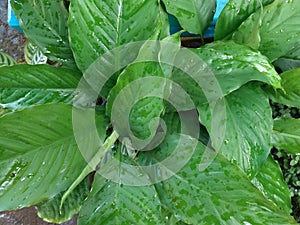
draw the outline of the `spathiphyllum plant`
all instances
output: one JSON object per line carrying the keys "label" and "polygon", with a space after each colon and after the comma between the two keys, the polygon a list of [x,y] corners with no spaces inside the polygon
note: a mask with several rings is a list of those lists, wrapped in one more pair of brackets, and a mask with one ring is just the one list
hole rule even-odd
{"label": "spathiphyllum plant", "polygon": [[[300,0],[229,0],[218,18],[213,43],[207,43],[203,34],[212,21],[217,3],[213,0],[11,0],[12,7],[28,40],[25,48],[26,64],[18,64],[4,53],[0,54],[0,211],[36,206],[40,217],[47,221],[61,223],[77,215],[79,225],[178,224],[217,224],[240,225],[271,224],[286,225],[297,224],[291,215],[291,202],[288,188],[283,179],[281,169],[269,153],[273,146],[296,154],[300,154],[300,119],[278,118],[273,121],[270,101],[293,107],[300,107]],[[200,48],[188,48],[181,46],[181,34],[186,31],[199,36]],[[168,14],[176,17],[183,29],[177,33],[170,34]]]}

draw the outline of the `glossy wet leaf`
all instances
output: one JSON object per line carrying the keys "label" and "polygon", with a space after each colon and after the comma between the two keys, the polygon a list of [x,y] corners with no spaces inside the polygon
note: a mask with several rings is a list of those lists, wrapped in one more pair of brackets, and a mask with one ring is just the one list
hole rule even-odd
{"label": "glossy wet leaf", "polygon": [[21,64],[9,67],[0,67],[0,106],[15,110],[28,107],[33,105],[37,105],[54,102],[59,102],[72,103],[74,92],[81,77],[81,73],[75,70],[52,67],[48,65],[33,65]]}
{"label": "glossy wet leaf", "polygon": [[63,192],[59,193],[54,197],[37,205],[38,215],[41,218],[46,221],[59,224],[64,222],[74,217],[79,211],[83,202],[88,196],[91,184],[90,177],[88,177],[80,183],[70,194],[64,203],[60,211],[60,204]]}
{"label": "glossy wet leaf", "polygon": [[261,5],[265,6],[273,2],[275,0],[250,0],[252,1],[246,0],[229,0],[227,4],[226,4],[217,21],[215,29],[215,33],[214,36],[215,40],[228,39],[230,39],[233,33],[242,23],[244,21],[253,13],[257,10],[258,12]]}
{"label": "glossy wet leaf", "polygon": [[[177,218],[188,224],[271,224],[297,224],[292,217],[263,196],[262,192],[253,186],[246,175],[238,168],[229,162],[225,157],[220,154],[217,155],[211,150],[206,149],[204,145],[199,144],[196,149],[193,156],[187,164],[175,175],[167,180],[163,181],[161,185],[156,185],[156,190],[162,194],[158,196],[162,199],[168,198],[169,208]],[[172,136],[167,139],[166,145],[156,153],[151,154],[158,162],[165,158],[170,150],[178,143],[178,137]],[[192,148],[187,142],[185,148]],[[203,156],[203,151],[206,151],[205,158]],[[210,162],[209,166],[205,162]],[[203,170],[203,164],[205,169]]]}
{"label": "glossy wet leaf", "polygon": [[46,64],[47,62],[47,58],[37,46],[32,43],[33,42],[28,41],[25,46],[24,49],[24,54],[27,65],[28,64],[34,65],[39,64]]}
{"label": "glossy wet leaf", "polygon": [[[220,152],[230,161],[238,166],[247,173],[248,176],[253,178],[260,169],[269,154],[271,146],[270,142],[273,122],[272,117],[272,113],[268,98],[262,90],[258,83],[249,83],[225,97],[224,102],[217,101],[216,104],[225,104],[225,111],[219,111],[217,107],[213,108],[203,105],[198,106],[200,122],[206,126],[211,137],[218,134],[219,130],[212,130],[216,122],[220,122],[226,129],[222,129],[223,134],[220,136],[224,138],[220,140],[211,138],[213,147],[216,148],[220,146]],[[224,118],[224,121],[219,121],[219,118]]]}
{"label": "glossy wet leaf", "polygon": [[26,35],[34,44],[38,46],[41,50],[50,60],[68,65],[74,66],[73,55],[71,50],[69,46],[68,35],[68,28],[67,24],[68,16],[68,12],[64,5],[64,0],[11,0],[11,5],[20,23],[22,29]]}
{"label": "glossy wet leaf", "polygon": [[[133,224],[150,225],[163,224],[160,214],[161,206],[154,187],[152,186],[128,186],[110,181],[106,181],[102,176],[96,173],[92,191],[88,198],[85,202],[79,214],[78,225],[100,225],[104,224],[111,225],[119,224],[122,225]],[[122,171],[120,171],[120,176],[122,176]]]}
{"label": "glossy wet leaf", "polygon": [[[36,106],[13,113],[7,114],[0,118],[0,151],[1,155],[0,180],[0,210],[8,210],[30,206],[50,198],[67,189],[80,173],[86,164],[78,147],[73,133],[72,120],[72,106],[64,104],[47,104],[49,105]],[[89,138],[90,136],[86,129],[82,129],[82,139]]]}
{"label": "glossy wet leaf", "polygon": [[17,63],[12,57],[7,54],[3,52],[0,52],[0,67],[7,66],[11,66],[17,64]]}
{"label": "glossy wet leaf", "polygon": [[287,185],[284,180],[281,169],[277,162],[270,155],[265,162],[263,166],[252,182],[268,199],[274,202],[277,206],[288,214],[291,212],[291,202],[290,191]]}
{"label": "glossy wet leaf", "polygon": [[269,95],[270,98],[275,102],[290,106],[291,107],[296,107],[300,108],[300,68],[299,68],[280,74],[280,75],[282,79],[282,86],[284,90],[277,90],[277,91],[270,87],[267,87],[266,90]]}
{"label": "glossy wet leaf", "polygon": [[[299,23],[300,17],[300,2],[298,1],[275,0],[273,3],[266,6],[263,11],[262,18],[262,22],[259,31],[261,39],[259,50],[262,54],[267,56],[270,60],[272,62],[281,57],[287,55],[294,50],[299,47],[300,29]],[[256,10],[255,14],[261,14],[260,10]],[[250,16],[247,20],[253,20]],[[257,18],[257,15],[252,16]],[[247,30],[243,31],[247,33]],[[251,22],[247,22],[250,24]]]}
{"label": "glossy wet leaf", "polygon": [[272,139],[272,143],[275,147],[279,149],[283,149],[291,153],[296,154],[300,153],[300,148],[299,150],[300,142],[300,119],[288,118],[280,118],[282,119],[278,119],[274,120],[274,125]]}
{"label": "glossy wet leaf", "polygon": [[167,12],[175,16],[178,20],[181,26],[187,31],[194,34],[199,34],[203,35],[204,32],[208,27],[212,21],[213,17],[216,7],[216,0],[188,0],[190,1],[180,0],[175,1],[169,0],[163,0],[166,7]]}
{"label": "glossy wet leaf", "polygon": [[160,33],[162,37],[166,36],[169,30],[167,22],[167,16],[160,6],[158,1],[148,0],[132,0],[110,1],[85,0],[81,1],[72,0],[70,7],[70,16],[69,25],[71,45],[77,65],[81,71],[85,71],[99,56],[111,50],[129,42],[140,41],[149,39]]}

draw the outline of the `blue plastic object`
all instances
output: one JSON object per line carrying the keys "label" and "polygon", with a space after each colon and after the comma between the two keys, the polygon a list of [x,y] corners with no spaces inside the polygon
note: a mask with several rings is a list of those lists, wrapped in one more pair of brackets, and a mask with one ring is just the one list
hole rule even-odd
{"label": "blue plastic object", "polygon": [[[222,10],[229,0],[217,0],[217,4],[216,11],[214,15],[213,21],[207,30],[205,31],[204,36],[205,37],[213,37],[214,35],[214,31],[217,20]],[[173,34],[181,30],[182,29],[176,17],[169,15],[170,29],[170,33]],[[186,32],[181,35],[183,36],[196,36],[198,35],[194,35],[187,32]]]}
{"label": "blue plastic object", "polygon": [[21,29],[18,21],[16,17],[11,8],[10,1],[11,0],[8,0],[8,16],[7,21],[10,27],[11,27],[19,31],[22,31],[22,29]]}

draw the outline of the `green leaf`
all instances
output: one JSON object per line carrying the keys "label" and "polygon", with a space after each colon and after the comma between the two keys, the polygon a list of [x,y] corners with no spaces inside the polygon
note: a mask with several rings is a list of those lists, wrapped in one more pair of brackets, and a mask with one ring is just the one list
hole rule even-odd
{"label": "green leaf", "polygon": [[[266,6],[263,11],[261,27],[260,27],[259,31],[261,39],[259,50],[262,54],[267,56],[270,60],[272,62],[279,58],[284,56],[295,50],[299,46],[300,30],[299,22],[300,20],[300,1],[275,0],[272,4]],[[251,20],[260,16],[261,12],[260,9],[253,14],[256,14],[246,20]],[[246,25],[252,23],[252,21],[245,21]],[[246,30],[241,32],[247,32]]]}
{"label": "green leaf", "polygon": [[0,67],[0,106],[3,107],[15,110],[28,107],[33,105],[42,104],[53,102],[61,102],[72,103],[73,98],[75,93],[74,92],[81,77],[81,73],[77,71],[65,68],[58,68],[47,65],[30,65],[21,64],[9,67]]}
{"label": "green leaf", "polygon": [[[293,224],[297,224],[290,215],[281,210],[263,196],[262,192],[253,186],[245,174],[235,166],[230,163],[225,157],[212,151],[208,151],[205,146],[199,143],[193,155],[188,163],[175,175],[169,179],[162,182],[162,185],[156,185],[157,191],[161,191],[160,198],[167,198],[170,204],[169,208],[177,218],[188,224],[283,224],[288,225]],[[167,139],[166,144],[159,149],[156,154],[152,152],[152,156],[158,161],[164,159],[170,150],[178,143],[178,136],[172,136]],[[193,148],[190,144],[186,143],[185,148]],[[202,158],[205,150],[207,158]],[[208,166],[203,170],[204,165]],[[206,162],[211,162],[207,165]]]}
{"label": "green leaf", "polygon": [[[74,137],[72,125],[72,106],[64,104],[49,104],[47,105],[37,106],[13,113],[6,114],[0,118],[0,149],[1,157],[0,161],[1,165],[0,170],[0,210],[10,210],[30,206],[50,198],[67,189],[80,173],[86,164],[78,148]],[[91,138],[87,127],[82,130],[82,139]]]}
{"label": "green leaf", "polygon": [[32,42],[28,41],[25,46],[24,48],[24,52],[26,63],[29,64],[33,65],[40,64],[46,64],[47,62],[47,58],[36,45],[35,46]]}
{"label": "green leaf", "polygon": [[299,147],[300,145],[300,119],[288,118],[280,118],[282,119],[278,119],[274,120],[274,125],[272,139],[272,144],[277,148],[286,150],[291,153],[296,154],[300,153]]}
{"label": "green leaf", "polygon": [[235,30],[253,13],[261,7],[261,3],[264,7],[265,6],[273,2],[275,0],[250,0],[252,1],[244,0],[229,0],[227,4],[226,4],[219,17],[216,24],[214,37],[216,41],[217,40],[226,39],[230,39]]}
{"label": "green leaf", "polygon": [[1,52],[0,53],[0,67],[7,66],[11,66],[17,64],[17,62],[10,56],[5,53]]}
{"label": "green leaf", "polygon": [[188,0],[190,1],[180,0],[175,1],[169,0],[162,0],[165,4],[167,12],[175,16],[178,20],[181,26],[187,31],[194,34],[199,34],[203,35],[204,32],[208,27],[212,21],[216,7],[216,0]]}
{"label": "green leaf", "polygon": [[[106,181],[98,174],[96,174],[92,191],[88,198],[85,202],[80,211],[78,222],[78,225],[100,225],[104,224],[111,225],[122,225],[133,224],[150,225],[163,224],[162,219],[160,216],[160,202],[158,198],[154,186],[129,186],[110,181]],[[119,174],[122,174],[121,170]]]}
{"label": "green leaf", "polygon": [[211,137],[218,135],[219,130],[213,130],[215,123],[219,121],[219,118],[225,118],[225,121],[221,121],[226,128],[227,129],[222,129],[224,139],[222,140],[212,139],[212,146],[217,149],[219,145],[220,147],[219,151],[229,160],[238,166],[247,173],[248,176],[253,178],[261,168],[269,153],[271,147],[270,142],[273,122],[272,117],[272,113],[268,98],[257,83],[249,83],[224,98],[224,102],[218,100],[215,105],[225,104],[226,112],[218,111],[218,107],[215,107],[212,112],[208,106],[198,106],[200,122],[206,126]]}
{"label": "green leaf", "polygon": [[283,85],[284,92],[281,90],[277,90],[277,91],[270,87],[267,87],[266,90],[270,98],[275,102],[290,106],[291,107],[296,107],[300,108],[300,68],[299,68],[280,74],[280,75],[282,79],[282,87]]}
{"label": "green leaf", "polygon": [[276,67],[280,68],[283,72],[291,70],[296,68],[300,68],[300,46],[295,50],[294,50],[290,53],[286,55],[285,56],[280,58],[273,63]]}
{"label": "green leaf", "polygon": [[68,35],[68,28],[67,24],[68,16],[68,12],[64,5],[64,0],[11,0],[11,5],[20,23],[22,29],[26,35],[34,44],[38,46],[41,50],[50,60],[61,63],[71,65],[73,64],[73,55],[71,50],[69,46]]}
{"label": "green leaf", "polygon": [[89,176],[84,180],[71,192],[69,196],[65,201],[61,210],[60,209],[60,205],[61,199],[63,195],[63,191],[54,197],[37,205],[38,215],[41,218],[45,221],[59,224],[64,222],[74,217],[79,211],[83,202],[87,197],[89,193],[91,183]]}
{"label": "green leaf", "polygon": [[285,214],[291,214],[291,202],[290,191],[288,187],[283,178],[282,172],[277,162],[270,155],[259,172],[256,176],[252,181],[252,182],[266,197],[277,205],[281,209],[287,213]]}
{"label": "green leaf", "polygon": [[89,0],[77,1],[71,1],[70,10],[69,28],[70,32],[71,47],[74,53],[75,59],[78,66],[81,71],[85,71],[99,56],[113,49],[130,42],[146,40],[152,38],[160,33],[163,37],[167,35],[169,30],[167,16],[157,1],[149,0],[131,0],[109,1],[103,1]]}

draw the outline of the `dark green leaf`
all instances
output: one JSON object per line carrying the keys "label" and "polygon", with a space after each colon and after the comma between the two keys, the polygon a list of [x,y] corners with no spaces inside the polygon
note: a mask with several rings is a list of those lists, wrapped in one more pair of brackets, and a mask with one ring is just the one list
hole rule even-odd
{"label": "dark green leaf", "polygon": [[246,0],[229,0],[227,4],[226,4],[217,21],[215,29],[215,33],[214,36],[215,40],[228,39],[230,39],[233,33],[242,23],[244,21],[253,13],[261,7],[261,3],[264,6],[269,4],[273,2],[275,0],[250,0],[252,1]]}
{"label": "dark green leaf", "polygon": [[28,106],[53,102],[62,102],[71,103],[74,96],[74,92],[81,77],[81,73],[77,71],[69,69],[52,67],[48,65],[30,65],[21,64],[13,66],[0,68],[0,106],[15,110],[28,107]]}
{"label": "dark green leaf", "polygon": [[164,3],[168,12],[173,15],[177,18],[181,26],[187,31],[194,34],[199,34],[203,35],[204,32],[208,27],[212,21],[213,17],[216,7],[216,0],[204,0],[200,1],[196,0],[188,0],[190,1],[180,0],[175,1],[169,0],[163,0]]}
{"label": "dark green leaf", "polygon": [[77,1],[71,1],[70,10],[70,18],[69,23],[71,46],[74,53],[76,62],[81,71],[85,71],[99,56],[111,50],[129,42],[146,40],[152,37],[154,38],[161,32],[161,36],[163,37],[168,34],[167,16],[160,6],[158,1],[148,0],[132,0],[110,1],[105,1],[87,0]]}
{"label": "dark green leaf", "polygon": [[[199,144],[196,149],[193,156],[187,164],[175,175],[169,179],[162,182],[162,185],[156,185],[160,190],[163,195],[159,195],[160,198],[167,198],[171,205],[168,209],[172,210],[177,219],[179,219],[188,224],[271,224],[283,224],[288,225],[293,224],[297,224],[291,216],[278,208],[271,201],[267,200],[259,190],[253,186],[245,174],[220,154],[217,154],[212,151],[208,151],[204,145]],[[166,144],[159,150],[151,156],[160,161],[166,157],[168,151],[174,147],[178,141],[178,136],[172,136],[167,139]],[[184,148],[193,148],[187,142]],[[206,158],[202,157],[205,151]]]}
{"label": "dark green leaf", "polygon": [[91,182],[89,176],[83,181],[73,190],[65,201],[60,211],[60,205],[61,199],[63,195],[63,191],[54,197],[37,205],[38,215],[39,217],[48,222],[51,222],[59,224],[64,222],[74,217],[78,213],[83,202],[88,195],[90,188]]}
{"label": "dark green leaf", "polygon": [[73,55],[71,50],[69,46],[68,35],[68,28],[67,24],[68,16],[68,12],[64,5],[64,0],[11,0],[11,5],[15,13],[19,20],[21,27],[26,35],[34,44],[38,46],[41,50],[50,60],[73,66]]}
{"label": "dark green leaf", "polygon": [[17,62],[10,56],[2,52],[0,52],[0,67],[7,66],[11,66],[17,64]]}
{"label": "dark green leaf", "polygon": [[280,58],[273,63],[276,67],[280,68],[283,72],[297,68],[300,68],[300,45],[299,47],[283,57]]}
{"label": "dark green leaf", "polygon": [[270,155],[259,172],[256,176],[252,181],[252,182],[266,197],[272,201],[281,209],[287,213],[285,214],[290,214],[291,212],[291,202],[290,191],[288,187],[283,178],[282,172],[279,165],[278,164]]}
{"label": "dark green leaf", "polygon": [[300,148],[299,150],[300,142],[300,119],[288,118],[281,118],[283,119],[278,119],[274,121],[274,125],[272,139],[272,144],[277,148],[286,150],[291,153],[296,154],[300,153]]}
{"label": "dark green leaf", "polygon": [[275,102],[290,106],[291,107],[296,107],[300,108],[300,68],[285,72],[280,75],[282,79],[282,84],[284,91],[280,90],[275,90],[271,87],[267,87],[266,90],[269,95],[270,98]]}
{"label": "dark green leaf", "polygon": [[[40,202],[53,197],[57,194],[68,188],[81,172],[86,165],[86,163],[78,149],[73,131],[72,122],[72,106],[64,104],[47,104],[49,105],[36,106],[20,111],[4,115],[0,119],[0,152],[1,156],[0,179],[0,210],[9,210],[37,204]],[[82,140],[91,138],[88,126],[81,129],[82,134],[81,137]]]}

